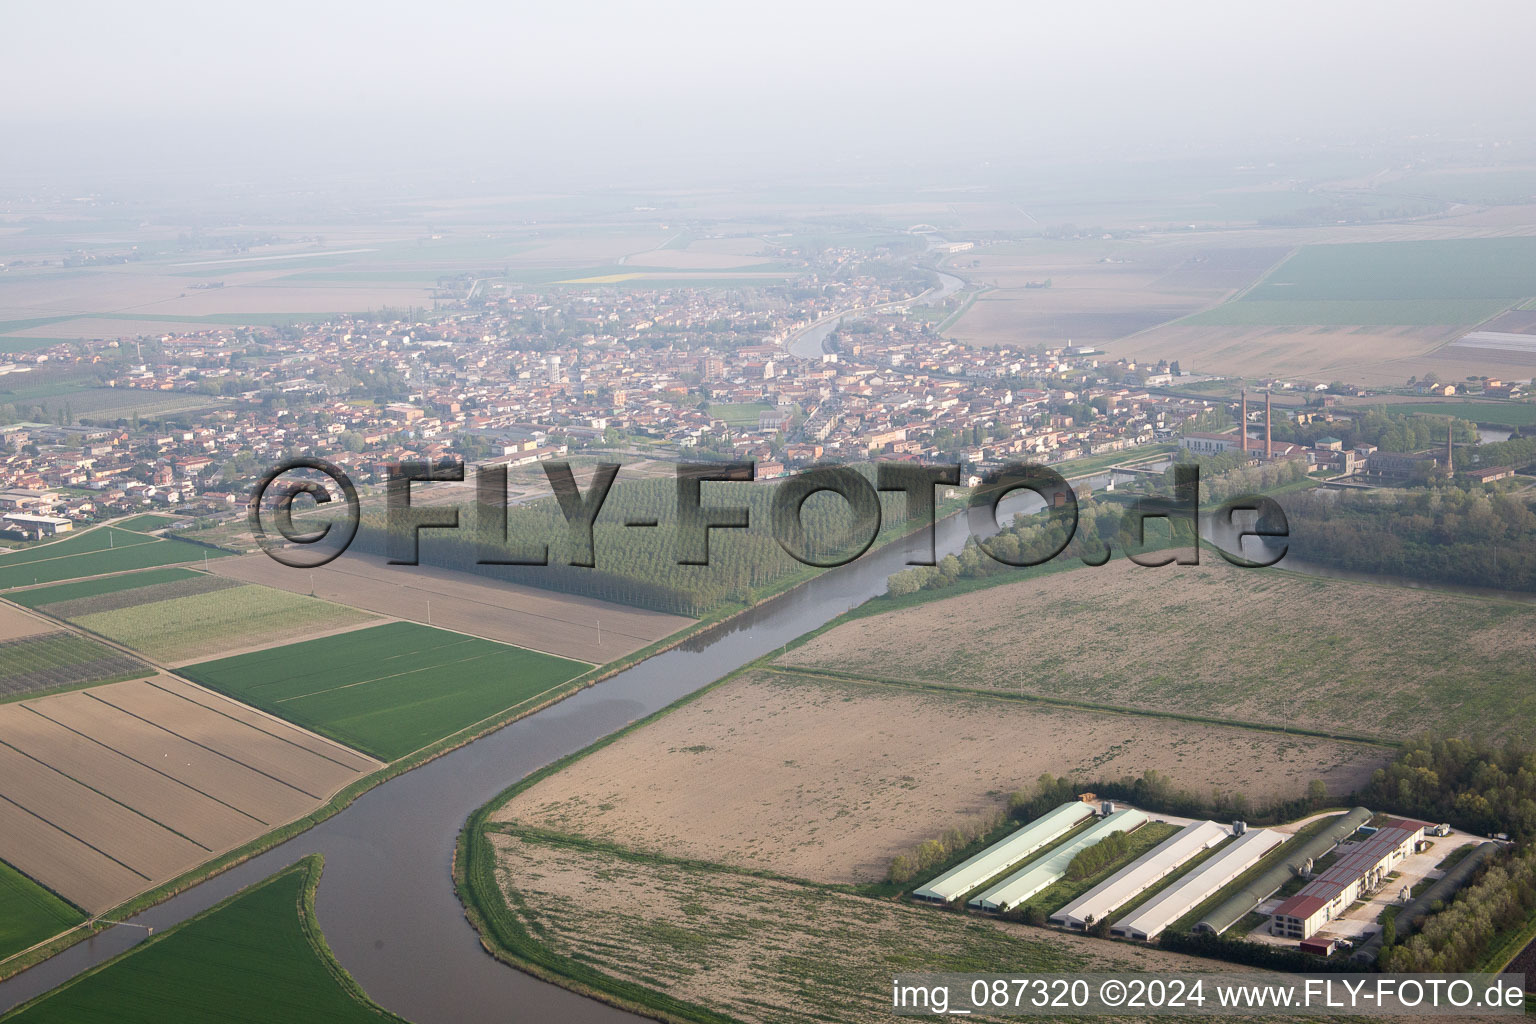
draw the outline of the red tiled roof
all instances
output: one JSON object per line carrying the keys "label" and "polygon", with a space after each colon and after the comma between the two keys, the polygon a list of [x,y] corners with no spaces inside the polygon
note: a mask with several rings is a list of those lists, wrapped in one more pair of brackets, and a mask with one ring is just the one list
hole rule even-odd
{"label": "red tiled roof", "polygon": [[1275,916],[1285,916],[1305,920],[1334,899],[1350,884],[1361,877],[1417,831],[1426,827],[1425,823],[1395,818],[1387,821],[1376,833],[1341,856],[1326,870],[1318,875],[1273,911]]}

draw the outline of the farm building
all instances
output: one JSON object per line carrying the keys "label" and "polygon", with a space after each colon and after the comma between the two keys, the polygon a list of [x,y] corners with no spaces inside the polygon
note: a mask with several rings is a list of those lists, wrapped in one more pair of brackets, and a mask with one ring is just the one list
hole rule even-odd
{"label": "farm building", "polygon": [[1250,868],[1286,838],[1282,833],[1255,828],[1246,832],[1185,877],[1112,927],[1112,935],[1149,941],[1154,939],[1169,926],[1199,905]]}
{"label": "farm building", "polygon": [[9,513],[0,518],[7,528],[23,533],[30,537],[41,538],[68,532],[72,529],[72,521],[66,518],[48,515],[21,513]]}
{"label": "farm building", "polygon": [[1195,925],[1194,931],[1222,934],[1293,878],[1310,871],[1314,861],[1330,851],[1371,819],[1373,813],[1365,807],[1357,807],[1331,820],[1316,834],[1296,845],[1287,848],[1287,856],[1241,887]]}
{"label": "farm building", "polygon": [[1130,808],[1110,814],[1078,836],[1017,872],[970,901],[969,905],[994,912],[1000,912],[1012,909],[1064,877],[1070,864],[1077,854],[1115,833],[1132,831],[1149,820],[1144,813]]}
{"label": "farm building", "polygon": [[1220,843],[1231,835],[1226,828],[1211,821],[1198,821],[1190,824],[1050,917],[1052,922],[1068,927],[1085,930],[1096,922],[1104,920],[1114,911],[1200,853]]}
{"label": "farm building", "polygon": [[1075,827],[1095,813],[1091,805],[1073,800],[1058,807],[929,882],[913,892],[913,897],[945,904],[974,889],[990,879],[1013,867]]}
{"label": "farm building", "polygon": [[1513,477],[1515,472],[1513,468],[1506,466],[1496,466],[1498,467],[1475,468],[1468,471],[1464,474],[1471,481],[1482,484],[1487,484]]}
{"label": "farm building", "polygon": [[1274,910],[1271,916],[1270,934],[1307,940],[1352,904],[1356,899],[1377,889],[1395,865],[1414,853],[1428,826],[1421,822],[1399,819],[1392,819],[1362,842],[1340,847],[1337,860]]}

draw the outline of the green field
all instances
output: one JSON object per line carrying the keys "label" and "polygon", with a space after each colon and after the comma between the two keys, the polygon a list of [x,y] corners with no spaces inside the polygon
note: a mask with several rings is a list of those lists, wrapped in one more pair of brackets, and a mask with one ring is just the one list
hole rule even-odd
{"label": "green field", "polygon": [[60,339],[18,336],[0,336],[0,353],[23,353],[44,348],[50,348],[60,343]]}
{"label": "green field", "polygon": [[37,608],[51,604],[112,594],[164,583],[199,577],[204,575],[189,569],[170,568],[147,570],[24,590],[6,595],[6,599],[29,608]]}
{"label": "green field", "polygon": [[1507,304],[1536,294],[1536,237],[1307,245],[1279,266],[1245,296],[1244,301],[1309,302],[1323,300],[1502,300]]}
{"label": "green field", "polygon": [[138,532],[146,533],[164,528],[181,521],[180,517],[176,517],[154,514],[142,514],[114,524],[118,528]]}
{"label": "green field", "polygon": [[1420,170],[1412,171],[1390,182],[1392,192],[1418,195],[1431,195],[1441,199],[1479,205],[1499,205],[1529,203],[1536,195],[1536,172],[1529,167],[1460,169],[1452,171]]}
{"label": "green field", "polygon": [[585,664],[413,623],[398,622],[209,662],[180,670],[189,678],[385,760],[393,760],[546,692],[589,669]]}
{"label": "green field", "polygon": [[1474,324],[1536,293],[1536,237],[1500,238],[1304,245],[1242,297],[1184,320],[1188,324],[1232,326],[1418,326]]}
{"label": "green field", "polygon": [[52,413],[67,411],[76,416],[115,419],[128,416],[136,412],[141,415],[152,416],[204,408],[221,403],[221,399],[183,392],[170,392],[139,388],[112,388],[82,385],[68,381],[57,381],[48,384],[17,388],[11,391],[0,390],[0,404],[9,404],[24,409],[37,405]]}
{"label": "green field", "polygon": [[61,631],[0,642],[0,702],[11,701],[44,693],[154,675],[154,670],[130,655],[75,633]]}
{"label": "green field", "polygon": [[[244,586],[242,582],[208,573],[189,573],[187,577],[66,600],[56,601],[38,606],[49,616],[78,623],[82,617],[122,610],[136,610],[160,602],[200,595],[211,601],[217,600],[214,593]],[[212,614],[193,607],[190,611],[194,617]],[[236,631],[232,636],[239,636],[244,631]],[[227,645],[216,650],[230,650]],[[104,577],[108,580],[119,577]]]}
{"label": "green field", "polygon": [[4,959],[62,932],[84,920],[84,914],[48,890],[36,884],[3,862],[0,862],[0,959]]}
{"label": "green field", "polygon": [[109,525],[70,535],[61,540],[32,546],[0,555],[0,589],[67,580],[183,562],[200,562],[205,558],[221,557],[229,553],[178,540],[151,537]]}
{"label": "green field", "polygon": [[722,420],[732,427],[756,429],[761,414],[774,411],[774,406],[761,403],[744,403],[740,404],[710,404],[709,415]]}
{"label": "green field", "polygon": [[[203,581],[225,583],[216,577],[201,577],[197,580],[157,585],[145,602],[108,610],[71,615],[70,622],[161,661],[176,662],[249,646],[268,646],[375,619],[372,614],[309,597],[256,585],[237,585],[206,592],[199,586]],[[177,595],[178,588],[201,591]]]}
{"label": "green field", "polygon": [[0,1020],[43,1024],[48,1021],[75,1024],[159,1024],[170,1021],[263,1024],[302,1022],[341,1024],[400,1020],[370,1002],[326,948],[313,909],[313,890],[319,875],[319,857],[312,857],[179,926],[155,936],[98,969],[35,1000]]}
{"label": "green field", "polygon": [[1447,401],[1394,405],[1389,408],[1396,413],[1413,413],[1452,416],[1477,422],[1513,427],[1525,427],[1536,424],[1536,404],[1529,403],[1457,401]]}

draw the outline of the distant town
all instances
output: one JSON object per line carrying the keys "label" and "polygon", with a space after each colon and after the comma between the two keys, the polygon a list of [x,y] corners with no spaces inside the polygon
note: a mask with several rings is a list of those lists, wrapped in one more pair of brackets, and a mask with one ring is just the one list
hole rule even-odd
{"label": "distant town", "polygon": [[[922,302],[942,289],[907,276],[905,292],[884,275],[844,275],[841,280],[761,288],[744,295],[716,289],[534,289],[501,283],[471,288],[459,308],[420,318],[353,317],[283,329],[233,327],[146,338],[71,342],[11,357],[0,369],[0,385],[63,379],[88,389],[136,389],[176,396],[193,406],[158,419],[75,413],[67,387],[59,397],[0,405],[0,511],[8,531],[28,538],[52,535],[81,523],[152,508],[211,514],[239,509],[254,478],[285,455],[319,455],[340,465],[361,484],[382,480],[392,462],[449,459],[522,467],[591,449],[665,458],[754,460],[759,480],[771,480],[807,463],[877,458],[961,462],[972,475],[1015,460],[1058,463],[1158,444],[1161,457],[1181,449],[1191,457],[1240,452],[1251,462],[1304,459],[1309,472],[1381,482],[1421,481],[1448,459],[1445,449],[1390,453],[1324,436],[1306,445],[1267,436],[1272,416],[1290,423],[1331,422],[1369,392],[1346,383],[1281,380],[1238,382],[1196,374],[1174,362],[1112,359],[1084,345],[970,347],[944,339],[938,323],[945,307]],[[1520,398],[1524,383],[1485,379],[1451,383],[1410,381],[1403,393]],[[1249,423],[1250,443],[1238,440],[1237,416]]]}

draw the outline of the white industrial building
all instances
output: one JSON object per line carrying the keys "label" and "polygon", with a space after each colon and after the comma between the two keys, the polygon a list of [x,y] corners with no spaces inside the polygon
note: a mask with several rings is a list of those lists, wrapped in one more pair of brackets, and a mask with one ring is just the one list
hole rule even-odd
{"label": "white industrial building", "polygon": [[1288,837],[1272,830],[1252,828],[1194,870],[1111,928],[1111,934],[1147,941],[1154,939],[1164,930],[1241,875]]}
{"label": "white industrial building", "polygon": [[1146,814],[1130,808],[1112,813],[1076,837],[969,901],[969,905],[996,912],[1011,910],[1064,877],[1068,867],[1077,854],[1117,832],[1129,832],[1148,821]]}
{"label": "white industrial building", "polygon": [[1202,852],[1222,842],[1230,836],[1229,829],[1211,821],[1197,821],[1187,826],[1051,916],[1052,923],[1083,930],[1105,919],[1116,910]]}
{"label": "white industrial building", "polygon": [[1079,801],[1073,801],[1059,806],[993,845],[939,876],[913,892],[913,897],[936,902],[947,903],[971,891],[988,880],[1010,869],[1063,835],[1094,814],[1093,806]]}
{"label": "white industrial building", "polygon": [[16,512],[5,514],[0,520],[5,527],[37,538],[47,537],[71,531],[73,525],[72,521],[66,518],[56,516]]}

